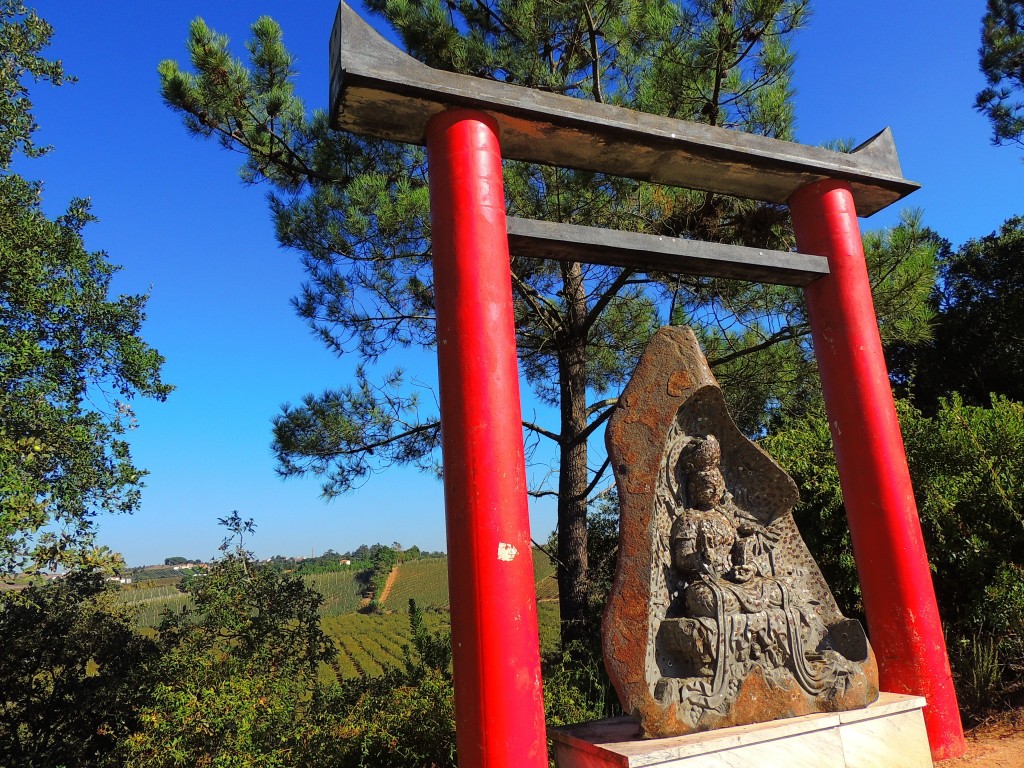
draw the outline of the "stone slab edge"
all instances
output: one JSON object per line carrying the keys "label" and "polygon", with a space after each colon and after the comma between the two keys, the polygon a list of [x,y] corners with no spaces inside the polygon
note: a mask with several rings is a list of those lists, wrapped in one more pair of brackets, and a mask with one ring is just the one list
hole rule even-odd
{"label": "stone slab edge", "polygon": [[820,713],[663,739],[636,739],[635,734],[640,730],[637,721],[627,716],[594,722],[548,729],[549,738],[572,749],[596,756],[608,764],[631,768],[656,765],[699,755],[706,755],[813,732],[835,728],[852,723],[893,716],[905,712],[922,709],[926,704],[925,697],[884,692],[867,708],[839,713]]}

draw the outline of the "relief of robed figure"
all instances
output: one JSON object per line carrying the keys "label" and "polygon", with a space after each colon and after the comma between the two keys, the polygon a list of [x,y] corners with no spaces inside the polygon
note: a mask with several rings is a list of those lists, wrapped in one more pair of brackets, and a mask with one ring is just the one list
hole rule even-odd
{"label": "relief of robed figure", "polygon": [[740,432],[728,414],[720,391],[690,329],[664,328],[651,341],[610,423],[607,439],[618,488],[621,509],[619,561],[603,624],[604,661],[626,711],[638,717],[645,736],[666,736],[822,711],[838,711],[866,706],[877,697],[877,667],[861,623],[843,616],[795,527],[791,511],[799,496],[790,477]]}

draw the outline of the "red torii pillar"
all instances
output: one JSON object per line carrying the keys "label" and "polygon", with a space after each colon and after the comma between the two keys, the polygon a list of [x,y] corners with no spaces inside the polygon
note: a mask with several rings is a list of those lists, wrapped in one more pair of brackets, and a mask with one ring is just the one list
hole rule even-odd
{"label": "red torii pillar", "polygon": [[427,128],[441,418],[458,754],[460,768],[547,768],[547,755],[523,440],[504,192],[497,123],[483,112],[453,108],[432,118]]}
{"label": "red torii pillar", "polygon": [[831,273],[805,286],[807,307],[871,639],[878,660],[881,688],[886,691],[924,695],[928,702],[924,715],[933,757],[938,760],[963,754],[965,745],[945,644],[903,444],[881,344],[851,188],[845,181],[823,180],[799,189],[789,201],[799,252],[827,256]]}
{"label": "red torii pillar", "polygon": [[[335,128],[429,147],[446,488],[460,761],[464,768],[486,765],[542,765],[543,731],[525,491],[500,161],[495,133],[500,125],[505,157],[791,205],[801,251],[827,256],[833,273],[808,289],[808,304],[871,632],[885,687],[927,695],[929,736],[935,758],[962,753],[963,739],[914,503],[873,311],[851,191],[867,216],[893,203],[919,187],[902,176],[890,131],[883,131],[849,154],[839,153],[432,69],[397,50],[341,1],[331,38],[331,120]],[[730,274],[741,264],[757,269],[759,256],[716,245]],[[716,258],[703,246],[684,255],[690,262]],[[811,179],[826,179],[799,189]]]}

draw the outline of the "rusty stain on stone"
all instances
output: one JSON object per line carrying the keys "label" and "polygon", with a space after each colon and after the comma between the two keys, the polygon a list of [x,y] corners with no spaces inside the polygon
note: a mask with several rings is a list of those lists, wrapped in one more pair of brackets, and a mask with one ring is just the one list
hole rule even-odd
{"label": "rusty stain on stone", "polygon": [[677,397],[681,396],[691,387],[692,381],[688,372],[684,371],[675,371],[669,378],[667,391],[670,396]]}

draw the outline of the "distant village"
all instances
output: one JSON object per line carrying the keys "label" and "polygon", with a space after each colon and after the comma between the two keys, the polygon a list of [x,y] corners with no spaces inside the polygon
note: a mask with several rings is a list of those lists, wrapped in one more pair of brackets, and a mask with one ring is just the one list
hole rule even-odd
{"label": "distant village", "polygon": [[[261,564],[300,574],[327,573],[355,568],[361,570],[372,568],[375,562],[383,558],[395,562],[427,558],[446,557],[446,552],[421,550],[418,546],[403,548],[399,542],[395,542],[390,546],[379,544],[368,545],[363,544],[351,551],[340,553],[330,549],[318,556],[287,556],[279,555],[257,560]],[[126,568],[120,573],[107,578],[108,582],[126,585],[204,575],[217,560],[204,561],[200,558],[189,558],[182,556],[166,557],[163,563]],[[37,574],[34,578],[49,581],[57,580],[63,577],[63,572],[46,572]],[[18,580],[12,583],[0,585],[0,589],[20,589],[28,583]]]}
{"label": "distant village", "polygon": [[[288,556],[278,555],[258,560],[257,562],[287,571],[300,573],[321,573],[354,568],[367,569],[383,555],[398,562],[424,558],[445,557],[446,553],[439,551],[425,551],[414,545],[405,549],[396,541],[390,546],[379,544],[368,545],[364,544],[351,551],[339,553],[330,548],[320,556]],[[174,556],[165,558],[163,565],[150,565],[128,568],[121,575],[109,577],[108,581],[124,584],[181,576],[203,575],[215,561],[205,561],[201,559]]]}

